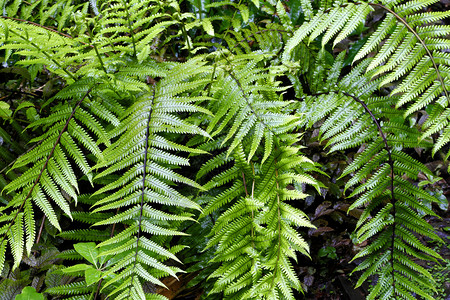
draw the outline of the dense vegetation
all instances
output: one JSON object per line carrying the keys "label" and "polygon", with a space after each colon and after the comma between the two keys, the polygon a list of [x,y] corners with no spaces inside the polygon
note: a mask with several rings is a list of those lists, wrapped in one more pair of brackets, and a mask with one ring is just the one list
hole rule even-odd
{"label": "dense vegetation", "polygon": [[334,211],[322,202],[314,216],[305,212],[305,201],[324,198],[328,192],[343,212],[334,214],[343,219],[350,215],[356,219],[348,233],[359,252],[354,256],[356,288],[371,281],[367,299],[436,299],[439,288],[425,262],[444,264],[442,256],[428,243],[446,243],[428,221],[430,216],[438,219],[439,209],[448,210],[448,202],[436,183],[443,178],[423,164],[434,156],[449,158],[450,26],[446,24],[450,11],[439,7],[437,0],[321,1],[248,1],[94,0],[87,2],[64,0],[53,1],[2,1],[3,16],[0,20],[1,81],[0,176],[0,259],[2,299],[60,299],[162,299],[169,277],[191,276],[189,284],[205,292],[197,298],[220,299],[299,299],[309,284],[300,281],[298,268],[319,255],[323,261],[337,256],[332,247],[316,243],[311,237],[329,229],[319,218]]}

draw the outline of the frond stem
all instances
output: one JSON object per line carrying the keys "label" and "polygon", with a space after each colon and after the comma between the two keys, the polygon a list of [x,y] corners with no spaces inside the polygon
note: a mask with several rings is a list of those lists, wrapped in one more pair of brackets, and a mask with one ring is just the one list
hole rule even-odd
{"label": "frond stem", "polygon": [[[234,10],[233,15],[231,19],[232,20],[234,20],[235,16],[236,18],[237,10]],[[223,39],[224,41],[230,30],[226,30]],[[240,6],[242,1],[243,0],[239,0],[239,1],[236,7]]]}
{"label": "frond stem", "polygon": [[[93,300],[96,300],[100,292],[100,288],[102,283],[104,279],[105,278],[101,278],[97,286],[97,287]],[[116,223],[114,223],[111,230],[110,237],[111,239],[114,235],[114,234]],[[102,268],[107,265],[107,261],[105,261],[101,267]],[[121,207],[117,208],[115,216],[116,215],[119,213],[120,208]]]}
{"label": "frond stem", "polygon": [[248,192],[245,178],[245,174],[242,172],[243,183],[246,195],[247,198],[249,196]]}
{"label": "frond stem", "polygon": [[37,238],[35,244],[38,244],[40,240],[42,234],[43,228],[45,222],[46,216],[44,215],[42,220],[40,226]]}
{"label": "frond stem", "polygon": [[[274,283],[277,272],[277,268],[281,254],[281,214],[280,207],[279,184],[278,180],[276,180],[277,196],[277,206],[278,226],[278,250],[274,273],[272,279],[271,285],[271,289],[272,291],[274,287]],[[278,170],[279,169],[275,168],[275,178],[277,179],[278,177]],[[276,166],[277,160],[275,157],[274,161]]]}
{"label": "frond stem", "polygon": [[186,29],[184,23],[180,20],[179,20],[181,23],[181,27],[182,33],[186,41],[189,53],[189,57],[192,53],[192,50],[190,41],[188,37]]}
{"label": "frond stem", "polygon": [[[252,208],[250,215],[250,216],[252,219],[252,221],[251,232],[250,232],[252,240],[252,248],[255,248],[255,243],[253,239],[254,238],[253,225],[253,218],[254,218],[253,214],[253,210]],[[248,196],[247,184],[245,180],[245,175],[243,171],[242,173],[242,179],[244,186],[245,193],[245,197],[248,198],[249,194]],[[252,196],[252,201],[253,199],[253,190],[255,185],[255,181],[253,178]]]}
{"label": "frond stem", "polygon": [[[405,19],[404,19],[393,10],[381,4],[377,3],[368,2],[367,4],[373,7],[379,7],[389,12],[401,23],[414,35],[421,44],[432,62],[433,66],[436,71],[437,77],[443,89],[445,95],[447,99],[447,103],[450,104],[449,94],[446,88],[445,84],[441,75],[438,67],[431,52],[428,48],[426,44],[423,40],[413,28],[407,23]],[[360,2],[352,2],[353,4],[358,5],[363,4]],[[343,4],[339,7],[345,7],[349,4]],[[323,12],[328,12],[332,9],[330,8]]]}
{"label": "frond stem", "polygon": [[341,93],[346,96],[351,98],[362,106],[367,113],[368,113],[375,124],[382,139],[384,144],[384,147],[388,154],[388,163],[390,167],[391,171],[391,181],[390,183],[391,199],[393,207],[392,212],[393,218],[394,220],[393,225],[393,229],[391,241],[391,257],[390,259],[392,267],[392,275],[393,281],[392,285],[395,293],[395,285],[394,254],[394,248],[395,234],[396,224],[395,220],[396,216],[396,201],[394,191],[394,163],[392,157],[390,148],[388,144],[387,139],[382,129],[380,124],[372,112],[368,107],[363,100],[359,99],[357,96],[350,94],[346,92],[334,91],[327,92],[323,92],[314,94],[311,96],[316,96],[333,93],[337,94]]}
{"label": "frond stem", "polygon": [[[255,181],[255,172],[253,163],[251,164],[252,170],[253,179],[252,182],[252,186],[251,195],[252,201],[254,201],[254,197]],[[254,220],[254,212],[252,208],[251,213],[252,222],[251,231],[252,243],[252,247],[255,248],[254,239],[254,228],[253,224]]]}
{"label": "frond stem", "polygon": [[377,6],[384,9],[390,13],[395,16],[395,18],[407,28],[417,39],[422,45],[430,59],[436,72],[437,77],[443,89],[445,95],[447,99],[447,103],[450,104],[450,100],[449,95],[444,82],[437,65],[431,52],[428,48],[426,44],[423,40],[418,34],[406,21],[406,20],[401,17],[395,12],[391,9],[381,4],[377,3],[369,3],[371,2],[367,3],[372,6]]}
{"label": "frond stem", "polygon": [[211,75],[211,82],[209,84],[207,92],[207,96],[210,96],[212,85],[212,84],[214,80],[215,75],[217,67],[216,61],[213,66],[213,71]]}
{"label": "frond stem", "polygon": [[350,97],[362,106],[365,110],[371,117],[373,121],[376,125],[378,129],[380,135],[383,140],[386,150],[388,154],[388,163],[390,167],[391,171],[391,180],[390,185],[392,205],[393,206],[392,210],[393,220],[394,218],[393,224],[393,228],[391,242],[391,259],[390,259],[392,267],[392,284],[394,291],[395,296],[395,282],[394,277],[395,279],[394,256],[394,247],[395,237],[396,221],[395,222],[396,215],[396,201],[394,193],[394,163],[392,159],[391,151],[387,141],[387,139],[382,129],[380,124],[372,112],[364,102],[364,101],[355,96],[350,94],[346,92],[341,92],[346,96]]}
{"label": "frond stem", "polygon": [[[143,167],[142,188],[140,206],[140,210],[138,224],[138,228],[136,242],[136,251],[135,249],[133,268],[134,269],[136,268],[140,237],[141,235],[141,230],[143,213],[143,209],[145,193],[145,185],[147,170],[147,165],[148,153],[150,130],[150,124],[152,116],[154,100],[155,100],[156,87],[153,85],[153,91],[151,103],[150,108],[148,115],[147,122],[145,137],[145,141],[144,156]],[[127,300],[130,298],[131,288],[130,286]],[[133,276],[135,275],[133,272]]]}
{"label": "frond stem", "polygon": [[[88,35],[89,42],[90,42],[94,49],[97,57],[100,63],[102,69],[107,75],[107,72],[103,62],[103,60],[100,55],[97,47],[95,43],[94,43],[92,39],[93,33],[89,26],[89,24],[86,24],[87,29],[89,34]],[[88,23],[87,21],[86,23]]]}
{"label": "frond stem", "polygon": [[137,56],[136,49],[136,43],[135,38],[133,32],[131,21],[131,17],[128,8],[128,3],[127,5],[126,1],[122,0],[122,3],[125,9],[127,16],[127,22],[130,33],[131,39],[132,39],[133,51],[133,55],[136,59]]}

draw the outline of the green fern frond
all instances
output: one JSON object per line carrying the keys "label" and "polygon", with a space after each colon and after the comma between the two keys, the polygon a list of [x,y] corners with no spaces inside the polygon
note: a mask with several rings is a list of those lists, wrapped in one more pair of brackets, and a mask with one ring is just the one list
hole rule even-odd
{"label": "green fern frond", "polygon": [[[68,200],[63,196],[63,192],[76,200],[76,194],[77,186],[72,165],[67,158],[67,154],[73,158],[76,164],[85,175],[90,176],[89,169],[84,153],[71,137],[75,129],[84,134],[72,136],[82,145],[86,142],[92,143],[86,150],[95,150],[94,154],[101,155],[97,145],[93,143],[93,139],[75,121],[78,116],[76,112],[80,105],[92,90],[91,87],[73,108],[67,106],[60,114],[39,120],[29,126],[34,127],[41,125],[49,126],[49,131],[55,134],[44,134],[41,143],[37,144],[36,148],[20,157],[11,168],[16,169],[26,165],[32,164],[29,170],[6,186],[5,188],[9,193],[16,192],[16,197],[21,203],[15,205],[19,207],[0,243],[6,243],[5,235],[9,235],[10,246],[16,254],[15,259],[15,267],[20,262],[23,250],[23,237],[21,233],[24,219],[26,221],[25,226],[27,230],[26,241],[26,251],[28,255],[34,242],[35,233],[33,205],[38,206],[44,213],[52,225],[61,230],[54,208],[58,207],[68,216],[72,218]],[[80,122],[85,126],[86,121],[82,118]],[[50,203],[49,199],[56,204],[55,206]]]}
{"label": "green fern frond", "polygon": [[[443,242],[422,215],[437,216],[429,204],[439,201],[416,183],[424,177],[434,180],[433,172],[413,157],[413,148],[433,148],[432,154],[447,148],[450,138],[448,87],[450,83],[449,27],[444,21],[450,14],[426,10],[439,0],[388,0],[376,3],[332,0],[310,1],[212,1],[106,0],[75,3],[66,0],[29,2],[19,0],[2,2],[3,15],[0,19],[0,47],[6,63],[26,74],[21,81],[8,81],[5,87],[16,82],[20,96],[12,94],[0,102],[0,118],[5,121],[0,136],[0,185],[7,193],[0,196],[0,270],[17,269],[31,251],[58,240],[91,242],[89,259],[79,253],[80,244],[57,255],[58,263],[44,276],[51,279],[43,292],[51,297],[73,299],[109,298],[120,299],[161,299],[165,297],[149,293],[149,288],[166,287],[164,278],[183,272],[172,263],[202,261],[186,271],[192,274],[203,268],[201,278],[209,277],[204,290],[227,299],[294,299],[296,291],[302,292],[302,286],[294,268],[300,254],[309,257],[309,244],[298,230],[316,228],[294,202],[306,198],[311,185],[320,193],[323,185],[316,180],[316,174],[329,175],[301,153],[303,131],[314,130],[312,141],[331,152],[352,150],[348,165],[338,179],[346,182],[343,192],[353,201],[349,209],[362,209],[354,231],[357,242],[368,244],[357,255],[358,287],[370,278],[377,278],[367,299],[432,298],[436,286],[429,271],[422,267],[421,260],[437,262],[443,258],[423,242],[422,238]],[[195,251],[205,247],[208,251],[201,255],[181,254],[184,239]],[[201,227],[202,236],[192,244],[187,235]],[[4,280],[0,285],[21,288],[27,283]],[[72,263],[86,259],[96,267]],[[200,223],[185,228],[197,215]]]}
{"label": "green fern frond", "polygon": [[[426,270],[411,262],[412,258],[433,260],[440,259],[439,254],[423,245],[413,234],[416,233],[436,240],[440,240],[430,225],[419,217],[418,210],[434,215],[432,211],[426,208],[422,201],[436,201],[433,197],[403,178],[417,179],[419,171],[431,176],[431,173],[424,165],[397,149],[418,146],[420,136],[417,129],[407,126],[401,111],[392,111],[386,103],[395,104],[396,99],[371,98],[370,96],[377,88],[377,82],[368,83],[371,77],[369,73],[367,77],[360,75],[364,68],[355,69],[341,80],[337,90],[327,92],[328,96],[310,96],[306,99],[310,104],[311,113],[305,113],[310,119],[307,124],[313,124],[325,116],[329,115],[321,127],[321,139],[328,139],[328,145],[332,145],[329,151],[364,146],[363,150],[343,172],[341,176],[353,175],[346,183],[345,190],[353,190],[349,197],[359,197],[349,208],[365,207],[364,211],[357,224],[356,234],[360,243],[371,239],[372,243],[353,258],[366,258],[353,272],[364,271],[356,286],[360,286],[371,275],[382,274],[368,298],[393,298],[399,295],[411,297],[417,289],[423,290],[431,286],[429,282],[418,279],[417,272],[432,280]],[[431,295],[421,291],[423,298],[432,299]],[[356,91],[353,95],[341,90]],[[320,107],[322,112],[314,112]],[[324,103],[324,99],[332,103]]]}
{"label": "green fern frond", "polygon": [[[404,93],[397,102],[396,108],[412,102],[411,106],[405,111],[405,115],[409,115],[433,103],[439,103],[443,108],[447,107],[449,101],[449,94],[446,87],[448,78],[445,68],[449,66],[447,61],[437,59],[443,54],[441,49],[448,49],[448,39],[439,37],[447,37],[449,29],[446,25],[434,25],[433,23],[445,18],[446,13],[421,13],[422,8],[436,1],[397,1],[385,4],[361,3],[356,4],[350,3],[343,7],[339,5],[325,12],[320,11],[309,22],[305,22],[288,42],[283,55],[283,62],[288,63],[294,49],[308,36],[310,42],[326,31],[322,41],[322,47],[338,32],[338,36],[335,40],[334,45],[349,35],[353,30],[358,22],[364,21],[368,13],[375,7],[380,7],[386,11],[387,15],[365,44],[355,56],[353,62],[360,60],[372,51],[377,52],[365,71],[373,78],[385,74],[379,83],[381,87],[399,80],[398,86],[394,88],[391,94]],[[433,154],[449,141],[445,130],[443,135],[433,150]],[[439,122],[432,123],[444,111],[435,114],[427,125],[428,129]],[[435,127],[423,137],[430,136],[431,132],[437,132]],[[374,49],[383,41],[385,42],[379,50]],[[416,22],[420,18],[421,22]]]}
{"label": "green fern frond", "polygon": [[[285,147],[274,150],[267,160],[261,164],[249,163],[245,158],[245,152],[250,150],[239,145],[232,153],[235,162],[234,171],[238,176],[231,179],[233,186],[220,194],[205,208],[204,214],[209,213],[223,206],[227,207],[216,220],[207,247],[216,246],[216,254],[214,261],[223,264],[209,277],[217,278],[212,293],[224,292],[225,298],[242,299],[255,299],[266,293],[274,293],[273,297],[292,297],[292,289],[302,290],[298,278],[292,271],[289,258],[296,259],[295,250],[308,256],[308,245],[298,234],[294,228],[301,227],[314,227],[310,222],[305,214],[289,205],[284,200],[299,199],[306,197],[302,192],[294,193],[285,187],[293,182],[304,182],[310,184],[316,184],[315,180],[300,171],[304,163],[309,163],[307,159],[300,156],[298,147]],[[224,185],[230,185],[228,181],[209,186],[219,189]],[[277,288],[281,281],[285,283],[281,289]],[[220,175],[211,180],[220,180]],[[297,160],[291,161],[294,155]]]}
{"label": "green fern frond", "polygon": [[[94,195],[109,191],[113,193],[97,202],[95,212],[121,208],[122,212],[108,218],[103,218],[93,225],[98,226],[122,223],[132,225],[99,245],[109,245],[109,250],[101,252],[100,256],[121,255],[121,259],[104,274],[116,274],[113,280],[107,278],[105,286],[120,284],[109,294],[121,298],[141,299],[136,295],[142,293],[142,281],[149,281],[158,285],[163,285],[155,276],[155,269],[158,273],[176,276],[172,270],[149,254],[155,252],[167,257],[175,257],[161,246],[154,248],[155,242],[146,237],[165,235],[171,236],[182,234],[170,226],[168,222],[192,220],[189,216],[166,213],[160,210],[158,203],[174,206],[199,209],[198,205],[175,190],[170,184],[176,182],[184,183],[200,189],[198,184],[189,179],[174,172],[172,166],[187,165],[187,160],[167,152],[166,147],[160,145],[161,136],[164,132],[200,134],[208,138],[208,134],[196,126],[176,117],[175,113],[186,112],[186,102],[196,101],[195,97],[190,99],[181,94],[188,92],[204,82],[202,78],[195,78],[200,72],[208,72],[207,68],[201,68],[194,72],[190,71],[188,76],[180,76],[185,68],[191,70],[199,61],[193,60],[181,65],[174,66],[167,75],[167,80],[163,79],[155,85],[150,93],[144,93],[125,114],[122,122],[115,130],[121,133],[120,137],[108,148],[104,151],[105,162],[96,167],[108,167],[95,178],[97,179],[124,169],[128,169],[120,178],[98,190]],[[188,148],[173,142],[173,148],[190,152]],[[191,105],[187,111],[204,112],[201,108]],[[175,91],[165,89],[170,84],[174,86]],[[174,83],[174,77],[180,81]],[[112,136],[119,135],[113,132]]]}
{"label": "green fern frond", "polygon": [[52,295],[73,295],[86,294],[91,292],[91,287],[88,287],[84,281],[78,281],[80,282],[76,282],[64,285],[61,285],[57,287],[53,287],[45,290],[45,292]]}

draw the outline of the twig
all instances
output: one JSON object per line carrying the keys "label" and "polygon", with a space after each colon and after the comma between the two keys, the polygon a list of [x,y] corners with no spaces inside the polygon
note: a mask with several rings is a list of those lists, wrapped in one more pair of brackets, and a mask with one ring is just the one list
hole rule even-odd
{"label": "twig", "polygon": [[35,244],[38,244],[40,240],[41,235],[43,230],[43,228],[45,221],[46,217],[44,213],[43,219],[42,219],[39,231]]}

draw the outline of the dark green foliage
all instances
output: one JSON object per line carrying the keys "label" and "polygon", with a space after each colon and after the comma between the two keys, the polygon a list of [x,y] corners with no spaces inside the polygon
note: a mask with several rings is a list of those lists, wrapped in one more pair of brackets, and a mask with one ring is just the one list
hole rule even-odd
{"label": "dark green foliage", "polygon": [[[8,300],[30,285],[50,297],[70,299],[165,299],[155,293],[167,276],[177,277],[185,268],[178,257],[196,250],[195,257],[186,259],[190,271],[201,271],[207,297],[233,299],[293,299],[304,290],[293,266],[310,256],[310,246],[302,232],[315,227],[297,205],[313,187],[319,192],[324,185],[315,178],[326,175],[317,163],[302,154],[303,134],[319,126],[318,140],[329,152],[359,150],[340,175],[346,183],[344,192],[353,202],[349,209],[363,208],[355,233],[357,241],[368,245],[353,258],[361,261],[354,271],[360,275],[356,287],[370,278],[377,278],[368,299],[433,299],[436,289],[432,274],[420,265],[422,260],[440,263],[441,256],[422,242],[420,236],[442,242],[423,215],[437,216],[426,204],[440,201],[416,184],[424,176],[433,181],[433,173],[413,156],[412,148],[430,149],[433,156],[447,146],[450,139],[448,87],[450,83],[449,27],[441,22],[450,12],[428,12],[425,8],[438,1],[395,1],[371,2],[295,1],[141,1],[126,1],[60,1],[2,2],[4,15],[0,20],[0,49],[9,73],[22,76],[15,90],[37,90],[36,85],[47,79],[42,97],[30,92],[0,102],[0,169],[1,205],[0,212],[0,267],[4,275],[0,289]],[[371,33],[365,31],[364,22],[375,9],[386,12]],[[347,38],[359,39],[349,53],[332,54],[334,46],[347,45]],[[41,297],[31,287],[21,293]],[[422,125],[416,118],[426,114],[428,118]],[[24,263],[34,271],[29,275]]]}

